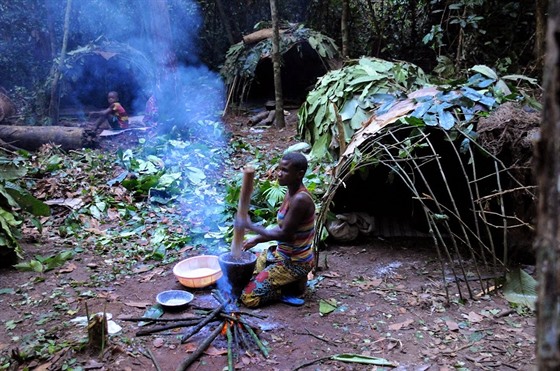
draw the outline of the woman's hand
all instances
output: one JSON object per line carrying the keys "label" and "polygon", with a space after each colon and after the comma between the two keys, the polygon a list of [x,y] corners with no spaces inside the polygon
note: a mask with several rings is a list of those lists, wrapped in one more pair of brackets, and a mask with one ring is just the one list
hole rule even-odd
{"label": "woman's hand", "polygon": [[260,242],[258,239],[259,236],[255,236],[244,241],[243,244],[243,250],[245,251],[255,246]]}

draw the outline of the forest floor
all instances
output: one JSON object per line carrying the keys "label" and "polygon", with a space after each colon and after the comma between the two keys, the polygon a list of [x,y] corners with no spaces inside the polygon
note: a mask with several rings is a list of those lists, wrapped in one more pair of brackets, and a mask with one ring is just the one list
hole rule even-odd
{"label": "forest floor", "polygon": [[[439,260],[430,240],[423,238],[386,238],[376,237],[359,244],[347,245],[330,244],[320,252],[319,266],[307,289],[304,306],[299,307],[277,304],[255,310],[241,307],[247,321],[255,328],[270,354],[265,358],[257,346],[238,347],[234,353],[235,368],[246,370],[462,370],[530,370],[535,368],[535,315],[525,310],[511,307],[498,290],[486,296],[474,282],[470,284],[474,299],[470,298],[464,282],[458,285],[448,276],[443,280]],[[91,277],[111,273],[112,261],[83,246],[83,251],[62,267],[40,274],[6,269],[0,270],[0,356],[7,369],[58,370],[174,370],[208,335],[216,323],[207,326],[185,344],[180,344],[181,328],[145,336],[136,336],[139,324],[121,319],[141,316],[155,301],[156,294],[167,289],[183,289],[172,273],[173,265],[162,265],[150,270],[139,269],[134,273],[118,279],[103,287],[92,287],[87,284]],[[111,337],[103,354],[77,350],[71,345],[87,336],[85,328],[71,320],[86,314],[85,302],[90,313],[106,311],[122,329]],[[228,118],[227,122],[233,133],[257,142],[252,144],[262,150],[280,152],[295,142],[295,122],[292,116],[286,129],[247,127],[243,117]],[[189,369],[196,370],[221,370],[227,367],[227,338],[220,334],[207,350]],[[184,318],[198,314],[197,307],[213,308],[218,305],[211,294],[214,287],[192,290],[195,299],[184,310],[164,313],[162,318]],[[20,365],[16,362],[21,343],[34,341],[46,356]],[[57,240],[46,239],[24,247],[27,255],[46,255],[57,250]],[[388,365],[351,363],[358,356],[379,363],[383,358]],[[121,139],[108,137],[107,147],[123,144]],[[55,351],[53,344],[65,343],[69,346]],[[347,355],[344,361],[333,359],[335,355]]]}

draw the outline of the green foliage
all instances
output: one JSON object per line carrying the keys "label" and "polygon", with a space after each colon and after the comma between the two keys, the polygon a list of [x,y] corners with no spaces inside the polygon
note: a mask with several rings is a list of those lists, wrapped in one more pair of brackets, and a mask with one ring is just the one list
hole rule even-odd
{"label": "green foliage", "polygon": [[345,143],[349,143],[353,133],[361,127],[362,123],[368,119],[374,109],[378,109],[378,113],[384,112],[408,91],[417,89],[427,84],[428,80],[423,71],[417,66],[404,62],[395,63],[375,58],[362,58],[356,63],[328,73],[320,79],[314,90],[309,93],[305,102],[300,109],[299,116],[298,131],[302,138],[313,145],[312,156],[319,158],[329,157],[335,154],[332,150],[339,147],[338,138],[343,135]]}
{"label": "green foliage", "polygon": [[534,311],[536,306],[537,292],[537,281],[522,269],[518,268],[506,274],[506,281],[504,285],[504,296],[509,302],[522,305],[527,307]]}
{"label": "green foliage", "polygon": [[58,267],[62,266],[65,262],[73,257],[73,251],[64,251],[57,254],[46,256],[35,255],[35,259],[26,262],[19,263],[13,266],[20,271],[34,271],[39,273],[43,273],[49,271]]}
{"label": "green foliage", "polygon": [[[341,139],[346,144],[350,142],[354,134],[367,125],[370,118],[391,114],[395,108],[397,117],[402,116],[401,107],[411,93],[415,93],[413,102],[416,108],[401,119],[400,123],[417,127],[430,126],[438,126],[446,130],[453,130],[457,126],[465,128],[482,113],[491,111],[503,102],[524,99],[518,83],[536,84],[536,80],[520,75],[510,75],[501,77],[492,69],[486,66],[478,65],[471,68],[472,74],[466,81],[460,80],[449,82],[444,82],[434,86],[418,67],[405,63],[395,63],[374,59],[362,58],[357,65],[347,66],[340,70],[332,71],[323,77],[307,98],[299,113],[298,132],[313,146],[312,155],[317,158],[338,157]],[[518,84],[513,86],[512,81]]]}
{"label": "green foliage", "polygon": [[18,158],[11,160],[0,156],[0,249],[7,253],[15,252],[18,257],[22,258],[22,251],[18,241],[21,236],[19,229],[23,222],[27,218],[33,220],[34,224],[40,228],[40,223],[32,217],[36,216],[46,216],[50,214],[50,210],[48,206],[34,197],[26,190],[14,183],[9,182],[25,176],[27,171],[23,164],[23,158]]}

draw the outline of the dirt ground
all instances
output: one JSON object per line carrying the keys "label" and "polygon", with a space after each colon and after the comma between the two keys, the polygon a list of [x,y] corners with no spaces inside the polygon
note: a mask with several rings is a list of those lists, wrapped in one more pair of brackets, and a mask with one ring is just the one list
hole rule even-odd
{"label": "dirt ground", "polygon": [[[253,326],[269,351],[267,359],[254,344],[247,349],[236,349],[235,369],[254,370],[373,370],[387,369],[410,370],[530,370],[535,368],[535,316],[527,311],[512,308],[498,291],[473,299],[460,300],[456,284],[448,277],[449,302],[446,297],[439,261],[429,239],[376,238],[359,245],[330,245],[320,252],[319,269],[309,283],[302,308],[278,303],[255,311],[241,307],[243,318]],[[113,266],[110,256],[102,256],[83,246],[84,251],[60,268],[43,274],[20,272],[10,269],[0,270],[0,357],[11,357],[11,366],[3,365],[9,369],[26,369],[14,361],[22,344],[36,342],[49,355],[48,343],[67,342],[69,346],[46,357],[26,364],[29,369],[42,370],[76,369],[97,370],[172,370],[204,340],[217,323],[211,323],[185,344],[180,344],[181,328],[146,336],[136,336],[138,325],[122,318],[139,317],[155,302],[157,292],[170,289],[183,289],[172,273],[173,265],[161,265],[149,269],[139,266],[135,272],[101,287],[89,286],[91,277],[110,273]],[[122,329],[111,337],[103,354],[71,349],[70,345],[87,337],[86,329],[71,320],[86,314],[86,304],[90,313],[106,311]],[[225,335],[219,335],[210,347],[189,369],[196,370],[220,370],[227,366],[227,341]],[[252,130],[260,145],[268,150],[282,150],[295,141],[295,126],[292,120],[287,129],[280,131],[273,128]],[[164,313],[163,318],[183,318],[200,314],[199,307],[214,308],[218,305],[211,294],[214,287],[192,290],[195,299],[184,310]],[[393,365],[385,367],[332,360],[332,355],[349,354],[383,358]],[[24,248],[29,255],[57,252],[57,241],[46,240]],[[230,120],[229,124],[240,135],[249,130],[241,120]],[[332,303],[332,312],[326,314],[326,303]],[[473,283],[475,296],[482,290]]]}

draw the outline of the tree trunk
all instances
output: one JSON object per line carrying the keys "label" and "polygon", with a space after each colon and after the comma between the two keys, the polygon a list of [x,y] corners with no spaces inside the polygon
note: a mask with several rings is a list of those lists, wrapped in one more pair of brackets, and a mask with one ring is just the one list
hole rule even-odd
{"label": "tree trunk", "polygon": [[13,103],[7,95],[3,93],[1,86],[0,88],[0,121],[1,123],[4,119],[9,117],[13,115],[16,111],[15,107]]}
{"label": "tree trunk", "polygon": [[57,124],[59,117],[59,103],[60,97],[59,86],[59,82],[61,71],[65,58],[68,41],[70,18],[70,14],[72,6],[72,0],[67,0],[66,10],[65,15],[63,37],[63,41],[60,56],[57,67],[54,74],[53,81],[51,87],[51,94],[49,108],[49,114],[51,125]]}
{"label": "tree trunk", "polygon": [[349,30],[348,26],[349,10],[349,0],[343,0],[342,3],[341,27],[342,41],[342,57],[346,59],[349,57]]}
{"label": "tree trunk", "polygon": [[10,145],[15,147],[32,151],[39,149],[42,145],[51,143],[59,146],[64,150],[80,149],[85,148],[94,147],[97,143],[96,133],[87,129],[70,127],[56,126],[18,126],[6,125],[0,127],[0,140]]}
{"label": "tree trunk", "polygon": [[537,233],[535,244],[539,276],[539,281],[537,312],[537,369],[542,370],[560,370],[560,190],[558,186],[558,180],[560,176],[560,102],[558,98],[560,94],[560,40],[557,36],[560,32],[560,3],[553,1],[550,8],[547,36],[547,51],[545,59],[544,94],[544,107],[540,138],[537,144],[535,152],[537,181],[539,191]]}
{"label": "tree trunk", "polygon": [[156,86],[152,87],[157,101],[160,106],[159,110],[162,122],[171,118],[164,115],[175,115],[182,106],[179,91],[179,84],[177,70],[177,59],[173,47],[172,32],[168,6],[166,0],[149,0],[147,3],[147,10],[144,14],[145,27],[150,38],[150,42],[149,46],[156,65]]}
{"label": "tree trunk", "polygon": [[226,35],[230,44],[232,45],[236,43],[233,34],[230,24],[229,19],[230,21],[230,17],[227,16],[223,5],[222,0],[215,0],[219,15],[222,23],[226,32]]}
{"label": "tree trunk", "polygon": [[549,0],[536,0],[535,15],[535,37],[534,52],[537,68],[538,71],[542,71],[543,67],[545,51],[546,31],[546,14],[548,7]]}
{"label": "tree trunk", "polygon": [[283,106],[283,94],[282,89],[281,68],[280,41],[279,24],[276,0],[270,0],[271,15],[273,31],[272,46],[272,55],[274,79],[275,91],[275,101],[276,105],[275,110],[275,122],[277,127],[281,128],[285,127],[284,111]]}

